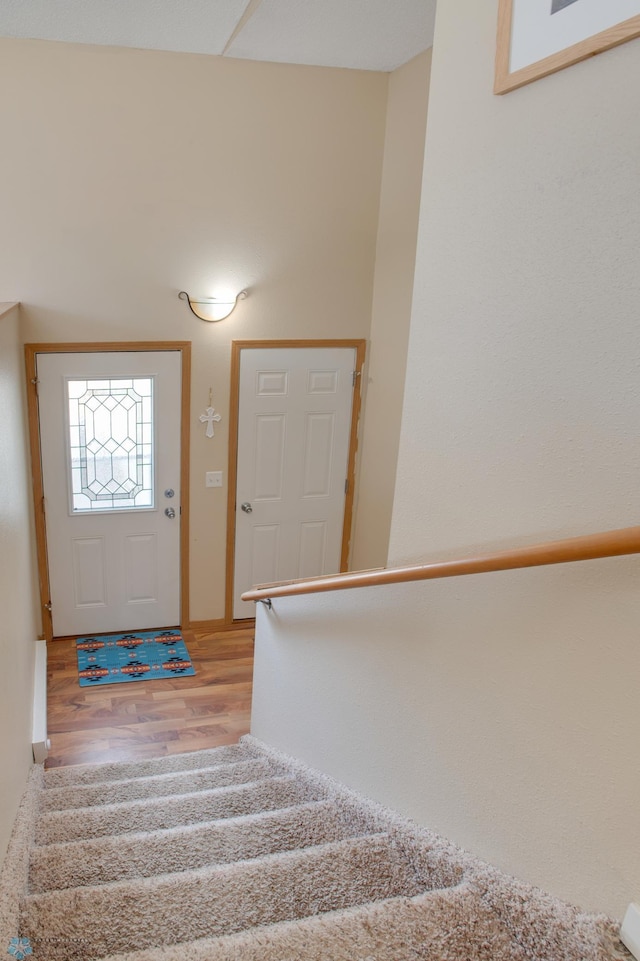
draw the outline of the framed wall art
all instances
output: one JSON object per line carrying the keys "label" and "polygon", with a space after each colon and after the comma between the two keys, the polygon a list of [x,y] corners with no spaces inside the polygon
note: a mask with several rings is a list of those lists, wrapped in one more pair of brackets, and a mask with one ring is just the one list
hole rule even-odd
{"label": "framed wall art", "polygon": [[640,0],[499,0],[498,30],[494,93],[503,94],[634,38],[640,37]]}

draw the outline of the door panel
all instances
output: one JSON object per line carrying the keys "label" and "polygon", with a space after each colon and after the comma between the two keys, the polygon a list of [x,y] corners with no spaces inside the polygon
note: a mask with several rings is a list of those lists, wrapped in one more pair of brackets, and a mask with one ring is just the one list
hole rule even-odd
{"label": "door panel", "polygon": [[250,575],[257,583],[263,580],[268,581],[277,578],[278,562],[280,551],[280,525],[261,526],[251,525],[250,568]]}
{"label": "door panel", "polygon": [[133,534],[126,537],[124,543],[126,600],[128,604],[143,603],[155,603],[158,599],[158,573],[157,569],[158,555],[158,536],[154,532],[144,534]]}
{"label": "door panel", "polygon": [[301,524],[300,549],[298,563],[299,577],[313,577],[318,570],[323,570],[326,564],[326,550],[328,526],[326,521],[320,522],[309,522]]}
{"label": "door panel", "polygon": [[105,539],[101,537],[90,538],[84,537],[79,538],[71,537],[71,547],[73,559],[74,592],[75,604],[77,608],[102,607],[106,606],[106,562]]}
{"label": "door panel", "polygon": [[[45,504],[48,564],[54,634],[58,636],[171,626],[180,624],[180,489],[181,355],[179,351],[109,351],[105,352],[43,353],[36,355],[41,457]],[[172,518],[164,513],[168,506],[176,512]],[[171,499],[164,495],[169,488],[176,493]]]}
{"label": "door panel", "polygon": [[309,498],[316,497],[329,497],[332,472],[332,459],[335,436],[335,413],[315,413],[307,414],[305,426],[305,453],[304,468],[303,497]]}
{"label": "door panel", "polygon": [[[336,572],[340,569],[353,397],[353,374],[356,364],[355,348],[288,347],[243,349],[240,354],[234,593],[233,618],[253,617],[253,605],[240,601],[240,594],[254,584]],[[242,509],[243,503],[251,506],[250,513]]]}
{"label": "door panel", "polygon": [[255,419],[255,451],[253,493],[253,500],[280,500],[283,495],[283,478],[285,454],[286,424],[286,414],[270,415],[262,415],[258,414]]}

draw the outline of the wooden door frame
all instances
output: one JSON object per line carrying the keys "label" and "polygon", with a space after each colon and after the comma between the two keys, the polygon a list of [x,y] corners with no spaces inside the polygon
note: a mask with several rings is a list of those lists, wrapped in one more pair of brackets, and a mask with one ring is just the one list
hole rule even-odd
{"label": "wooden door frame", "polygon": [[235,560],[237,467],[239,414],[240,364],[241,351],[245,349],[330,348],[343,348],[355,350],[354,382],[347,473],[348,483],[344,507],[340,573],[348,569],[354,503],[356,458],[358,443],[358,428],[362,397],[362,375],[366,350],[366,339],[312,339],[308,340],[232,340],[229,435],[227,529],[225,623],[240,626],[253,619],[233,619]]}
{"label": "wooden door frame", "polygon": [[41,456],[36,361],[36,354],[55,353],[146,352],[176,351],[181,353],[181,463],[180,467],[181,491],[180,558],[180,625],[189,625],[189,486],[191,342],[185,341],[126,342],[54,343],[37,343],[25,344],[25,353],[28,423],[33,491],[37,563],[42,623],[42,639],[49,641],[53,639],[44,496]]}

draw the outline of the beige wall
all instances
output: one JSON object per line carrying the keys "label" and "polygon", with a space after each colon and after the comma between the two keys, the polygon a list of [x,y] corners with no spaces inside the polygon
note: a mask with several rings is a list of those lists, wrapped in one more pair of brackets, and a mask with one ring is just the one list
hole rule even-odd
{"label": "beige wall", "polygon": [[639,663],[636,641],[640,602],[625,602],[637,584],[637,562],[616,560],[569,566],[275,600],[272,613],[258,605],[251,733],[442,834],[505,871],[585,908],[621,917],[640,889],[638,802],[640,787],[637,760],[638,733],[636,692]]}
{"label": "beige wall", "polygon": [[0,608],[2,615],[0,630],[0,758],[0,862],[3,858],[16,810],[32,760],[32,701],[35,642],[39,631],[34,602],[34,569],[32,561],[31,487],[27,453],[22,340],[18,308],[0,302],[0,409],[2,413],[2,426],[0,430],[0,472],[2,492],[0,499]]}
{"label": "beige wall", "polygon": [[362,569],[386,564],[394,487],[410,320],[423,163],[431,57],[430,49],[390,74],[384,156],[376,254],[370,349],[361,438],[360,475],[362,479],[357,505],[351,568]]}
{"label": "beige wall", "polygon": [[[499,99],[492,94],[497,1],[439,0],[436,26],[409,356],[390,550],[390,563],[447,556],[635,524],[639,513],[640,329],[638,322],[640,40],[629,43]],[[260,609],[253,731],[427,824],[502,868],[582,906],[621,916],[627,903],[640,897],[640,798],[638,678],[640,674],[638,558],[623,558],[500,574],[275,603],[275,617]]]}
{"label": "beige wall", "polygon": [[[391,551],[394,560],[547,536],[567,535],[631,524],[638,515],[640,451],[638,440],[640,333],[638,322],[638,250],[640,246],[640,194],[637,188],[640,147],[640,41],[636,40],[499,98],[491,93],[497,3],[478,6],[467,0],[441,0],[438,21],[439,47],[434,47],[424,182],[405,409]],[[424,491],[423,508],[416,513],[416,490]]]}
{"label": "beige wall", "polygon": [[[634,41],[500,98],[491,94],[497,4],[442,0],[438,9],[407,383],[390,552],[393,561],[543,540],[634,524],[640,509],[638,266],[640,223],[638,180],[640,85],[640,42]],[[633,558],[458,582],[425,609],[428,638],[450,604],[453,624],[443,629],[448,642],[428,682],[452,688],[468,721],[431,730],[425,758],[442,760],[446,785],[433,808],[434,821],[448,833],[552,889],[619,913],[640,891],[639,767],[633,760],[640,737],[637,679],[640,674],[638,560]]]}
{"label": "beige wall", "polygon": [[[497,3],[441,0],[438,10],[406,396],[390,551],[393,562],[561,537],[635,524],[639,513],[640,328],[638,318],[640,44],[637,40],[500,98],[491,95]],[[443,761],[445,784],[433,809],[434,820],[452,836],[555,890],[619,913],[640,891],[637,748],[640,738],[637,679],[640,675],[638,560],[634,558],[465,581],[449,587],[452,627],[443,627],[448,642],[428,682],[450,686],[466,720],[431,729],[425,759]],[[444,590],[425,609],[425,633],[444,616]]]}
{"label": "beige wall", "polygon": [[[0,291],[23,302],[27,339],[35,341],[151,339],[184,339],[193,341],[191,539],[192,619],[205,620],[223,617],[226,489],[204,489],[205,470],[226,469],[230,346],[231,339],[300,337],[365,337],[369,335],[388,76],[369,72],[263,64],[189,55],[0,39],[0,127],[4,136],[0,161],[0,201],[5,229],[0,240]],[[177,298],[179,289],[206,295],[226,286],[251,288],[251,295],[225,324],[209,325],[197,320]],[[223,417],[213,440],[206,440],[197,418],[207,405],[211,386],[214,406]]]}

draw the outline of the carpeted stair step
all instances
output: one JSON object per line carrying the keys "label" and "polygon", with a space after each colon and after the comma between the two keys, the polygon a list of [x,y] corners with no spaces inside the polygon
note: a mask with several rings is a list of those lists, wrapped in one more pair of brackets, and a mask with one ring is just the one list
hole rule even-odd
{"label": "carpeted stair step", "polygon": [[377,834],[226,865],[142,879],[29,896],[23,900],[20,931],[38,944],[38,959],[44,961],[59,957],[58,949],[64,939],[82,939],[86,956],[96,958],[136,946],[170,945],[201,938],[230,934],[257,925],[297,919],[366,902],[400,896],[412,896],[422,891],[411,867],[402,860],[387,834]]}
{"label": "carpeted stair step", "polygon": [[276,772],[273,764],[263,759],[250,759],[215,766],[208,768],[158,774],[86,785],[73,785],[46,789],[41,800],[41,811],[51,811],[118,803],[133,800],[187,793],[257,781],[264,778],[272,777]]}
{"label": "carpeted stair step", "polygon": [[150,776],[222,765],[255,757],[257,753],[245,743],[231,745],[134,762],[108,762],[104,763],[75,765],[50,769],[45,772],[45,785],[46,789],[73,785],[106,783],[107,781]]}
{"label": "carpeted stair step", "polygon": [[502,924],[467,882],[449,889],[431,891],[411,898],[399,897],[296,920],[261,926],[237,934],[197,940],[162,949],[144,949],[109,955],[102,961],[192,961],[346,961],[498,961],[526,961],[527,957]]}
{"label": "carpeted stair step", "polygon": [[81,841],[52,844],[36,848],[31,857],[29,888],[31,893],[41,893],[58,889],[103,884],[114,881],[147,877],[256,858],[267,855],[344,839],[362,833],[362,823],[354,818],[340,817],[331,801],[319,801],[272,811],[170,829]]}
{"label": "carpeted stair step", "polygon": [[628,961],[614,918],[589,915],[487,865],[426,829],[420,828],[250,737],[239,745],[131,764],[84,765],[46,772],[34,767],[0,874],[0,944],[30,937],[36,961],[276,961],[621,961]]}
{"label": "carpeted stair step", "polygon": [[117,834],[131,834],[146,830],[155,830],[237,816],[294,805],[319,798],[320,792],[309,787],[304,781],[290,775],[266,779],[239,786],[218,788],[185,794],[123,802],[115,804],[42,813],[36,826],[35,844],[45,844],[94,838]]}

